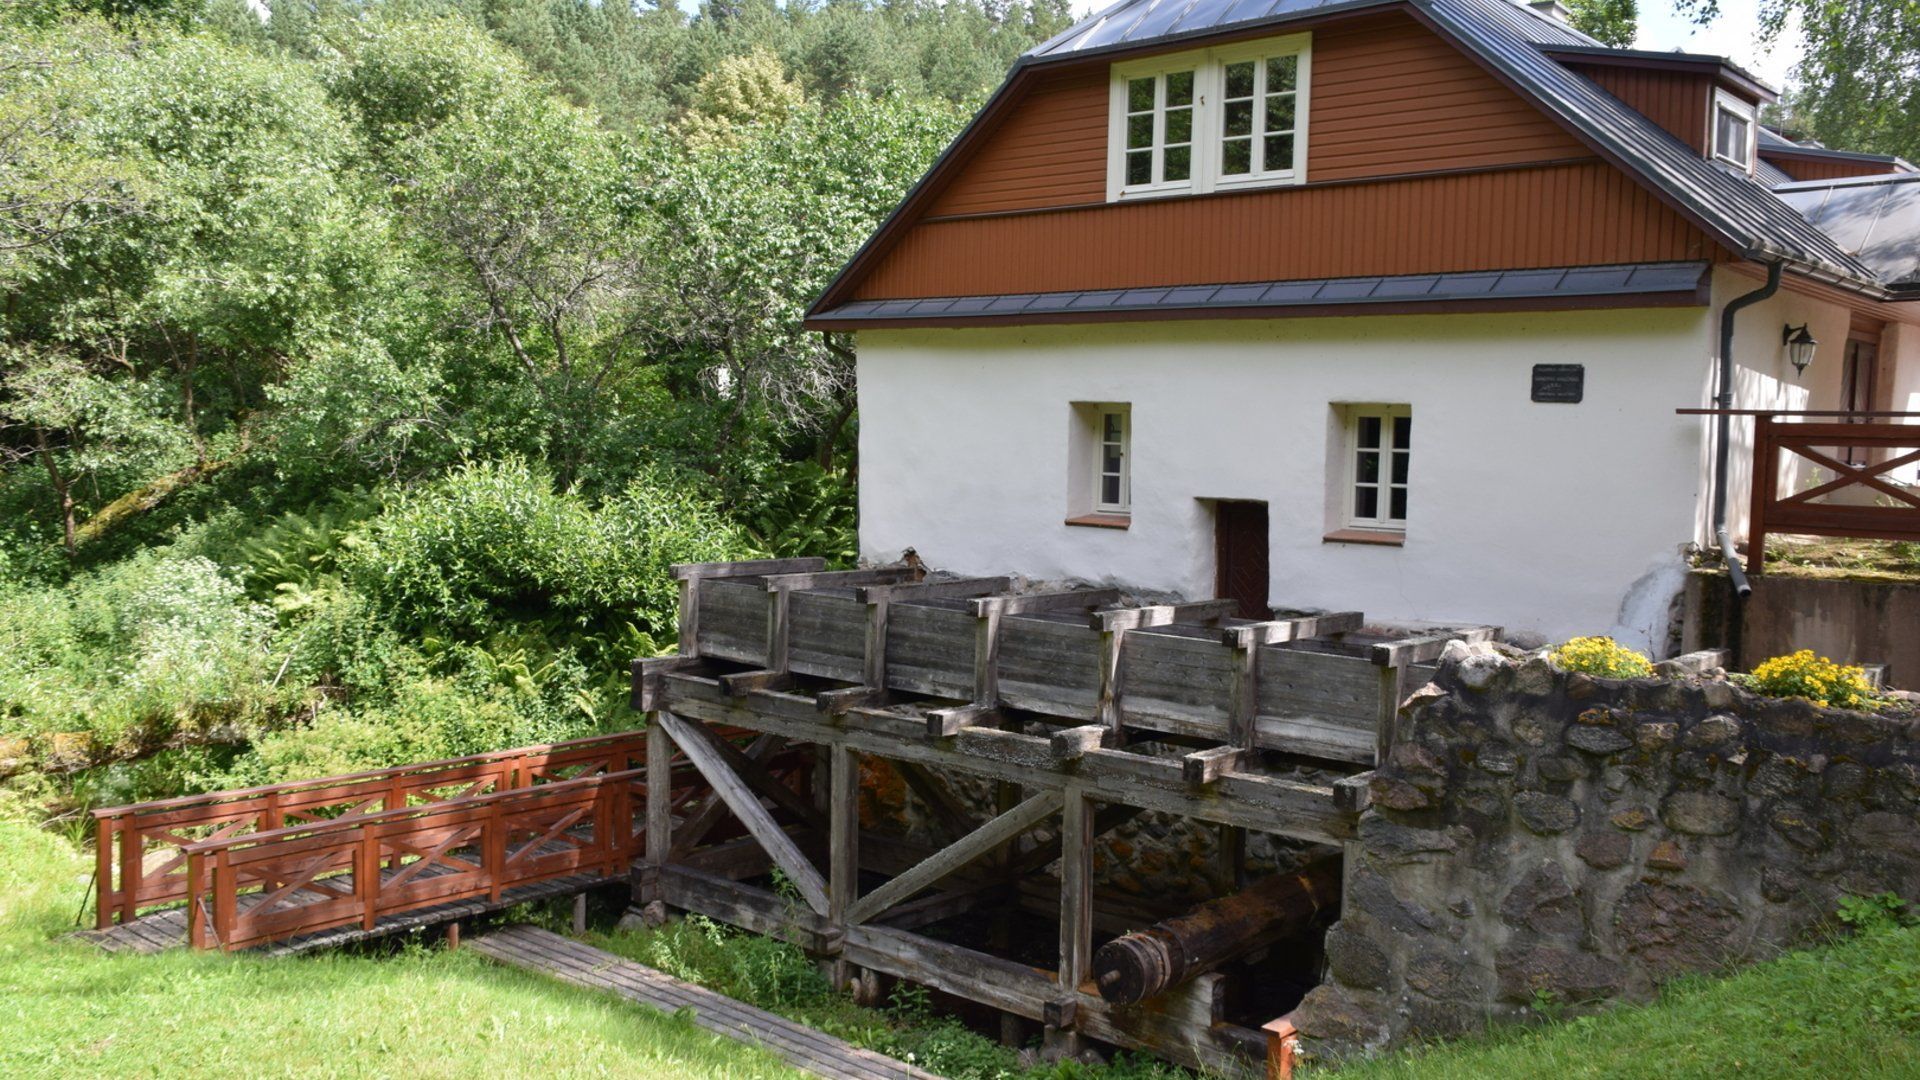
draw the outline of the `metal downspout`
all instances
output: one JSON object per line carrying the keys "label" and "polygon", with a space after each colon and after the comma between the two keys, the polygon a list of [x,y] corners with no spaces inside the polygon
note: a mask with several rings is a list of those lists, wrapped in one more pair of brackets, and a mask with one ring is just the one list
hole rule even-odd
{"label": "metal downspout", "polygon": [[1732,352],[1735,330],[1735,317],[1740,310],[1770,298],[1779,290],[1782,274],[1782,264],[1776,261],[1768,264],[1766,283],[1759,288],[1730,300],[1722,311],[1720,325],[1718,385],[1715,403],[1717,409],[1713,509],[1712,523],[1714,536],[1737,598],[1745,599],[1752,590],[1741,562],[1736,555],[1727,524],[1731,438],[1731,410],[1734,404],[1734,364]]}

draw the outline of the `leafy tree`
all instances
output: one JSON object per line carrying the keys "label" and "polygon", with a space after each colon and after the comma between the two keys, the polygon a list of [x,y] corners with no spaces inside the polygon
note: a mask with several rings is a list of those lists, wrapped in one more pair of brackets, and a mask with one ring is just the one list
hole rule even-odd
{"label": "leafy tree", "polygon": [[1618,48],[1631,47],[1637,32],[1638,14],[1638,0],[1568,0],[1571,24],[1604,44]]}
{"label": "leafy tree", "polygon": [[746,54],[727,59],[699,81],[682,125],[683,138],[690,144],[732,144],[752,128],[779,123],[806,105],[802,88],[787,78],[780,58],[766,48],[756,48]]}
{"label": "leafy tree", "polygon": [[[1920,4],[1912,0],[1761,0],[1760,16],[1763,39],[1776,41],[1794,14],[1799,14],[1806,48],[1786,95],[1786,117],[1793,133],[1834,147],[1920,158],[1920,127],[1912,120],[1920,111]],[[1719,0],[1681,0],[1680,9],[1704,24],[1719,15]]]}

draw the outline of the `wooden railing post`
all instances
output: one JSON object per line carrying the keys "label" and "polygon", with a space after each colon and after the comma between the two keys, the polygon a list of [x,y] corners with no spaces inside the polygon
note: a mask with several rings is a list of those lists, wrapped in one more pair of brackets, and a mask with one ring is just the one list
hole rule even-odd
{"label": "wooden railing post", "polygon": [[505,816],[501,804],[496,802],[489,806],[486,820],[483,826],[483,864],[488,882],[489,902],[498,903],[502,894],[505,869],[507,840]]}
{"label": "wooden railing post", "polygon": [[144,844],[141,830],[136,819],[123,822],[120,831],[120,883],[118,891],[120,921],[127,924],[136,918],[140,890],[144,882]]}
{"label": "wooden railing post", "polygon": [[207,904],[211,902],[211,891],[207,875],[207,861],[204,853],[188,852],[188,888],[189,946],[195,949],[204,949],[208,948]]}
{"label": "wooden railing post", "polygon": [[117,896],[114,885],[114,840],[118,817],[101,816],[96,821],[96,928],[105,929],[111,925],[116,908]]}
{"label": "wooden railing post", "polygon": [[237,888],[236,875],[226,850],[222,849],[216,856],[212,885],[213,903],[213,934],[215,939],[220,942],[223,949],[229,949],[234,938],[237,903]]}
{"label": "wooden railing post", "polygon": [[381,879],[379,839],[374,829],[362,826],[358,851],[359,857],[355,891],[362,899],[362,928],[369,932],[375,929],[379,915],[379,898]]}

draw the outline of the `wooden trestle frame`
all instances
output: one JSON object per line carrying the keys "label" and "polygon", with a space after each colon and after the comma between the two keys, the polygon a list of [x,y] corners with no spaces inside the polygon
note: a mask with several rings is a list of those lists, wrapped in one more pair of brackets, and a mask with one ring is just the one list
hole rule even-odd
{"label": "wooden trestle frame", "polygon": [[[1139,904],[1092,893],[1095,839],[1145,809],[1219,826],[1228,876],[1240,876],[1245,829],[1332,846],[1348,841],[1366,789],[1361,771],[1390,749],[1397,707],[1448,639],[1488,640],[1495,631],[1479,626],[1391,639],[1365,632],[1358,612],[1250,622],[1229,618],[1230,601],[1121,608],[1115,589],[1012,594],[1008,578],[928,580],[917,566],[828,572],[820,560],[794,559],[675,566],[681,591],[679,656],[634,662],[634,706],[648,714],[648,792],[645,855],[633,868],[636,903],[658,902],[797,943],[827,961],[843,985],[863,968],[916,982],[1044,1024],[1048,1050],[1071,1054],[1085,1036],[1227,1073],[1245,1073],[1266,1057],[1268,1034],[1224,1021],[1225,975],[1213,971],[1137,1006],[1107,1004],[1088,980],[1095,933],[1143,928]],[[979,905],[1012,900],[1058,906],[1058,963],[1052,972],[914,932]],[[922,853],[897,840],[862,844],[859,759],[863,754],[889,763],[952,837],[944,849]],[[760,732],[767,749],[810,743],[825,762],[810,793],[788,788],[713,730],[718,725]],[[715,793],[676,817],[664,771],[677,746]],[[980,822],[946,782],[953,775],[994,782],[997,812]],[[1319,784],[1265,766],[1266,757],[1316,761],[1339,779]],[[730,811],[749,837],[702,846],[708,831]],[[742,881],[773,870],[792,887],[787,897]],[[1022,845],[1019,838],[1047,824],[1056,835]],[[862,895],[860,872],[891,878]],[[1058,883],[1040,875],[1058,861]]]}

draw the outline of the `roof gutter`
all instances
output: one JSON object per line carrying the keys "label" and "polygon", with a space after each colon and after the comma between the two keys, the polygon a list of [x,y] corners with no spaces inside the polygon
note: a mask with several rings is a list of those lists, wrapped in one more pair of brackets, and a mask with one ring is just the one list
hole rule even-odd
{"label": "roof gutter", "polygon": [[1772,297],[1780,288],[1784,264],[1777,261],[1768,264],[1767,280],[1760,288],[1731,299],[1722,311],[1720,325],[1718,378],[1715,405],[1718,412],[1715,418],[1716,434],[1712,525],[1715,539],[1737,597],[1743,601],[1752,590],[1743,567],[1736,554],[1727,524],[1731,439],[1731,410],[1734,405],[1734,365],[1732,351],[1735,333],[1735,318],[1741,310]]}

